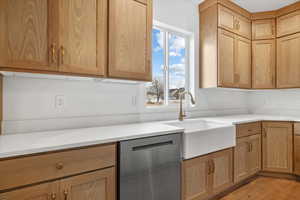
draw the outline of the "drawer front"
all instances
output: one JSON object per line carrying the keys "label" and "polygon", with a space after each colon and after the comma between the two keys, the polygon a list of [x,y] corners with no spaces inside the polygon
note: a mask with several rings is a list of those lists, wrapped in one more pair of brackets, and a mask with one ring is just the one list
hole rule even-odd
{"label": "drawer front", "polygon": [[261,134],[261,122],[253,122],[255,123],[250,123],[237,125],[237,136],[238,138],[243,137],[259,134]]}
{"label": "drawer front", "polygon": [[77,174],[116,165],[116,144],[111,144],[109,145],[104,145],[85,148],[81,149],[77,149],[32,156],[0,161],[0,175],[1,179],[0,184],[0,191],[2,190],[16,187],[30,184]]}

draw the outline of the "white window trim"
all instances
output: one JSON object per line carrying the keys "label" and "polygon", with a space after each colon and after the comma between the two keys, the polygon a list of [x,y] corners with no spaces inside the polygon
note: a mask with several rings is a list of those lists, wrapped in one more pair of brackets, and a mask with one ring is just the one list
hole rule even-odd
{"label": "white window trim", "polygon": [[[185,82],[186,86],[185,87],[193,94],[195,94],[195,86],[194,88],[195,80],[194,73],[195,69],[193,69],[194,67],[194,34],[185,30],[178,28],[156,21],[154,21],[153,26],[153,28],[156,28],[165,32],[172,33],[181,37],[185,38],[186,42],[185,69],[185,77],[186,81]],[[142,102],[142,106],[146,112],[148,111],[150,112],[155,111],[170,110],[174,111],[174,110],[178,109],[179,105],[175,104],[168,104],[167,99],[169,98],[165,98],[164,101],[165,101],[163,105],[152,106],[148,106],[145,104],[146,98],[146,90],[144,86],[143,88],[144,98]],[[164,44],[165,48],[168,48],[167,40],[164,37]],[[195,106],[188,103],[186,107],[191,108]],[[168,55],[165,55],[165,63],[168,67],[168,63],[166,63]],[[169,84],[169,80],[165,78],[165,84]],[[165,95],[168,95],[168,91],[166,91],[165,92]],[[168,74],[164,76],[168,78]],[[168,88],[169,87],[165,87],[165,91]],[[165,36],[166,37],[166,33]]]}

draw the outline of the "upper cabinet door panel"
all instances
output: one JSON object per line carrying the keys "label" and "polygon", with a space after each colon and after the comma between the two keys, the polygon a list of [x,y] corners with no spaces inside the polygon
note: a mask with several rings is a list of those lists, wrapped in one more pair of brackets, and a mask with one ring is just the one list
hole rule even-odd
{"label": "upper cabinet door panel", "polygon": [[275,88],[275,82],[276,60],[275,51],[276,53],[275,44],[275,40],[262,40],[258,41],[253,41],[252,44],[252,84],[253,88],[258,89],[264,89]]}
{"label": "upper cabinet door panel", "polygon": [[109,3],[110,12],[109,31],[109,76],[115,78],[120,78],[150,81],[152,77],[151,72],[151,44],[152,22],[152,0],[147,0],[147,4],[141,3],[141,1],[131,0],[110,0]]}
{"label": "upper cabinet door panel", "polygon": [[219,15],[218,19],[219,27],[226,29],[226,30],[234,32],[235,30],[235,13],[229,9],[220,5],[219,5],[218,9]]}
{"label": "upper cabinet door panel", "polygon": [[[60,42],[59,53],[60,71],[67,72],[83,74],[102,75],[103,73],[103,68],[97,66],[97,0],[91,0],[87,1],[81,0],[61,0],[60,3]],[[100,4],[101,0],[99,0]]]}
{"label": "upper cabinet door panel", "polygon": [[235,50],[235,72],[234,76],[235,78],[235,84],[236,84],[238,88],[251,88],[251,41],[247,39],[241,37],[237,37],[235,45],[236,45]]}
{"label": "upper cabinet door panel", "polygon": [[296,11],[287,15],[282,16],[278,18],[277,19],[277,37],[281,37],[282,36],[291,34],[295,33],[300,32],[300,10],[299,10],[297,11]]}
{"label": "upper cabinet door panel", "polygon": [[299,55],[300,49],[300,33],[277,39],[277,88],[293,88],[300,87],[300,59]]}
{"label": "upper cabinet door panel", "polygon": [[252,39],[254,40],[271,39],[275,38],[275,19],[268,19],[264,20],[256,20],[252,22]]}
{"label": "upper cabinet door panel", "polygon": [[218,19],[219,27],[223,28],[229,31],[233,32],[249,39],[251,39],[251,21],[248,19],[234,12],[227,8],[220,5],[219,5],[218,9],[219,15]]}
{"label": "upper cabinet door panel", "polygon": [[[53,37],[52,29],[49,16],[51,16],[53,5],[56,1],[46,0],[1,0],[0,5],[0,65],[3,67],[44,70],[52,71],[57,70],[57,66],[54,62],[55,56],[50,49],[51,44],[56,42],[48,40]],[[54,18],[50,19],[54,21]]]}
{"label": "upper cabinet door panel", "polygon": [[248,19],[240,15],[236,15],[236,32],[237,34],[247,38],[250,39],[251,39],[251,21]]}
{"label": "upper cabinet door panel", "polygon": [[220,29],[219,28],[218,45],[219,43],[218,52],[218,86],[223,87],[234,87],[234,71],[235,65],[234,61],[235,43],[235,36],[234,34],[224,30]]}

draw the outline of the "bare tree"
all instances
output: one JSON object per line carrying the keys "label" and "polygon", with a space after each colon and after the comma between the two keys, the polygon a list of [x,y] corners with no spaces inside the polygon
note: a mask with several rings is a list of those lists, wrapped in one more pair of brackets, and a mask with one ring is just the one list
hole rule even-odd
{"label": "bare tree", "polygon": [[151,94],[156,96],[156,103],[159,103],[162,98],[163,98],[164,92],[164,84],[163,80],[155,78],[152,82],[151,86],[148,89],[148,94]]}

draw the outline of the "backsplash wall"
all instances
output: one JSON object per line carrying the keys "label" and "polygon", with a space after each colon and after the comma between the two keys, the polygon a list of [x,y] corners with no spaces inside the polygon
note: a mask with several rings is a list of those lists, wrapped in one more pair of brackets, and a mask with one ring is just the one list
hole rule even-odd
{"label": "backsplash wall", "polygon": [[279,90],[275,89],[277,90],[254,91],[248,93],[248,107],[250,112],[256,114],[270,114],[285,115],[300,116],[300,89],[293,89]]}

